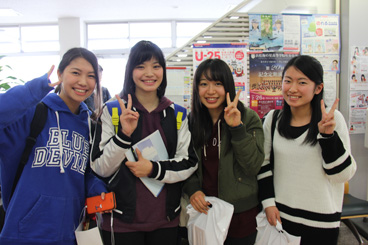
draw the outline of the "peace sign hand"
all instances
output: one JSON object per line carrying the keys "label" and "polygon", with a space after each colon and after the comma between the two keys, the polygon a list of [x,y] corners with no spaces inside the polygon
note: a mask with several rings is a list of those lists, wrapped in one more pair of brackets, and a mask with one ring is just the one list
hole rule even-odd
{"label": "peace sign hand", "polygon": [[322,118],[318,125],[319,132],[322,134],[333,134],[336,124],[334,117],[334,112],[337,107],[339,99],[337,98],[334,103],[329,112],[327,113],[323,99],[321,100],[321,104]]}
{"label": "peace sign hand", "polygon": [[[47,73],[48,74],[47,78],[50,79],[50,77],[53,71],[55,66],[53,64],[50,69]],[[55,87],[61,83],[61,81],[60,81],[53,83],[49,83],[50,88],[51,87]]]}
{"label": "peace sign hand", "polygon": [[239,90],[236,95],[233,102],[231,102],[229,93],[227,93],[227,106],[224,110],[224,118],[227,124],[231,127],[235,127],[240,125],[241,123],[241,114],[237,107],[240,94],[241,91]]}
{"label": "peace sign hand", "polygon": [[125,107],[125,105],[121,98],[120,99],[119,95],[115,95],[119,103],[122,112],[120,116],[120,122],[122,127],[122,131],[126,136],[130,137],[132,133],[133,133],[137,126],[139,117],[139,113],[131,109],[132,107],[132,99],[130,94],[128,94],[128,100],[127,107]]}

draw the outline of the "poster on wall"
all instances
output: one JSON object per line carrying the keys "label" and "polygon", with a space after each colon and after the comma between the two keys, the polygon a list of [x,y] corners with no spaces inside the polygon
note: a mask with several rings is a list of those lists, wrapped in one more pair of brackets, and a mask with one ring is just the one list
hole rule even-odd
{"label": "poster on wall", "polygon": [[191,69],[187,67],[167,67],[167,85],[165,93],[165,96],[172,101],[188,109],[190,108],[191,96],[190,72]]}
{"label": "poster on wall", "polygon": [[250,108],[257,112],[261,119],[270,109],[281,109],[283,105],[282,86],[282,72],[287,62],[293,57],[297,56],[299,53],[290,54],[286,54],[282,52],[249,52],[250,82],[249,81],[250,93]]}
{"label": "poster on wall", "polygon": [[332,54],[339,55],[340,51],[340,44],[339,21],[339,15],[332,14],[330,15],[306,15],[300,17],[301,25],[302,47],[301,54]]}
{"label": "poster on wall", "polygon": [[300,16],[298,15],[283,15],[284,29],[284,48],[282,48],[286,51],[287,50],[300,51],[300,43],[301,45],[300,38]]}
{"label": "poster on wall", "polygon": [[350,66],[349,70],[350,86],[350,106],[349,123],[350,133],[355,134],[360,134],[365,133],[366,123],[366,116],[368,105],[368,83],[366,78],[368,75],[368,47],[362,46],[352,46],[350,50]]}
{"label": "poster on wall", "polygon": [[325,69],[323,77],[324,86],[323,91],[324,89],[324,101],[327,106],[327,107],[331,108],[336,99],[337,95],[337,82],[338,84],[336,73],[335,71],[326,71]]}
{"label": "poster on wall", "polygon": [[247,91],[247,58],[246,51],[247,43],[221,44],[204,44],[193,44],[193,75],[197,67],[200,63],[207,59],[220,59],[226,62],[229,66],[234,78],[235,85],[236,91],[242,91],[240,95],[239,100],[243,102],[245,106],[248,106]]}
{"label": "poster on wall", "polygon": [[249,22],[250,29],[249,34],[249,46],[250,50],[266,50],[270,51],[291,50],[298,51],[300,46],[300,16],[291,16],[264,14],[249,14]]}
{"label": "poster on wall", "polygon": [[364,91],[355,91],[351,90],[350,93],[350,106],[349,125],[349,129],[351,134],[358,134],[365,133],[366,120],[366,113],[368,106],[368,90]]}
{"label": "poster on wall", "polygon": [[368,47],[357,46],[353,46],[351,49],[350,54],[351,59],[350,60],[350,67],[349,71],[350,71],[349,75],[350,79],[350,90],[368,90],[368,84],[367,80],[368,74]]}
{"label": "poster on wall", "polygon": [[338,85],[337,74],[340,73],[340,40],[339,15],[333,14],[329,14],[325,15],[304,15],[300,16],[301,38],[301,54],[313,56],[315,58],[320,62],[323,68],[324,72],[323,78],[324,82],[324,100],[328,107],[332,107],[337,95]]}

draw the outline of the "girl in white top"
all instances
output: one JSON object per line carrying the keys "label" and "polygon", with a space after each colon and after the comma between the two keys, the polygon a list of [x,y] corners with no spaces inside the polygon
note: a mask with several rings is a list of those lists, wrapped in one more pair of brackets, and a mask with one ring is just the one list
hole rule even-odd
{"label": "girl in white top", "polygon": [[[258,176],[261,200],[270,224],[275,226],[277,221],[281,222],[285,230],[292,235],[301,236],[301,244],[337,244],[344,191],[344,182],[348,181],[354,174],[356,170],[356,164],[350,152],[350,140],[347,126],[341,113],[336,110],[338,98],[327,112],[323,99],[323,69],[319,61],[310,56],[303,55],[292,58],[286,65],[282,74],[282,90],[284,101],[284,105],[278,116],[273,139],[271,142],[271,126],[273,111],[267,115],[264,122],[265,142],[265,160]],[[274,165],[270,164],[270,155],[272,144],[274,153]]]}

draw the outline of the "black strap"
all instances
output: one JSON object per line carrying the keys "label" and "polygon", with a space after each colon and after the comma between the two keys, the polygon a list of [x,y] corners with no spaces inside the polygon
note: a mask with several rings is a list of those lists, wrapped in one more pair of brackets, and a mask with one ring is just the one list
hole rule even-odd
{"label": "black strap", "polygon": [[276,126],[276,124],[280,110],[275,110],[272,116],[271,133],[271,147],[270,158],[270,162],[271,170],[275,169],[274,168],[274,155],[273,146],[274,134]]}
{"label": "black strap", "polygon": [[42,102],[41,102],[37,104],[34,116],[31,123],[30,128],[30,134],[27,138],[26,141],[26,145],[22,155],[20,163],[18,167],[16,175],[14,180],[11,194],[10,198],[11,198],[14,192],[23,170],[28,160],[30,154],[36,142],[36,140],[38,136],[44,127],[45,124],[47,119],[48,109],[44,103]]}

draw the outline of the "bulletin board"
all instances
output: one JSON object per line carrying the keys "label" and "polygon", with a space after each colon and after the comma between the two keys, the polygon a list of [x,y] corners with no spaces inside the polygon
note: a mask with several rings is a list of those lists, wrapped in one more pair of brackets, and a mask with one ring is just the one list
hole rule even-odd
{"label": "bulletin board", "polygon": [[250,107],[256,111],[261,118],[270,110],[281,108],[283,101],[280,88],[281,84],[281,73],[285,64],[294,56],[299,54],[312,56],[319,60],[324,70],[324,100],[328,107],[332,106],[338,94],[338,75],[340,71],[340,36],[339,15],[334,14],[322,15],[297,15],[253,14],[249,14],[249,49],[248,53],[249,67],[249,85]]}

